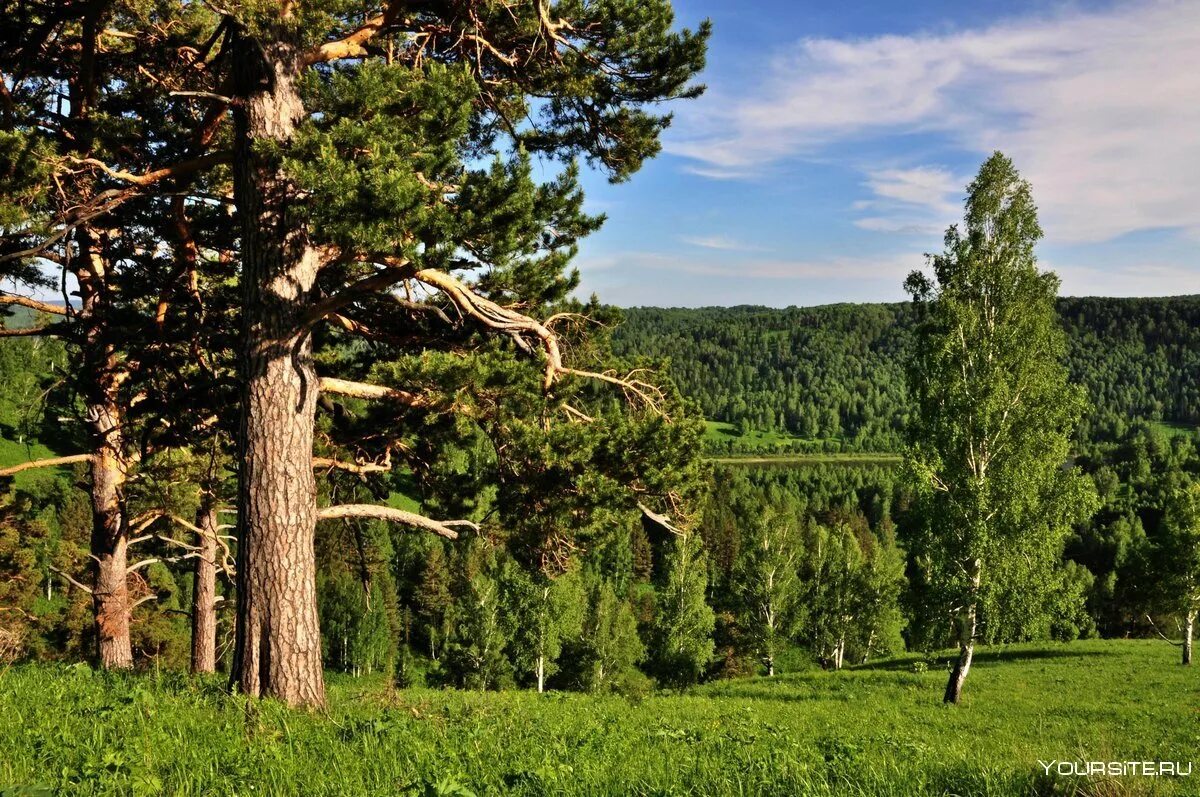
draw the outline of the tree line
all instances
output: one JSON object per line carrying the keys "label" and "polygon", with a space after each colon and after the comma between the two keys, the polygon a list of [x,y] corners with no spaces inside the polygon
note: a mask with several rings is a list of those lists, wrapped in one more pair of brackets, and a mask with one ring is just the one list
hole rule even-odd
{"label": "tree line", "polygon": [[[799,439],[782,442],[784,451],[901,451],[912,410],[901,361],[916,322],[912,304],[891,304],[849,304],[779,309],[761,307],[631,308],[624,311],[625,321],[613,337],[617,352],[669,358],[671,375],[707,418],[733,424],[740,433],[756,430],[784,432]],[[1083,386],[1091,404],[1077,433],[1081,439],[1115,440],[1137,419],[1168,422],[1194,427],[1200,424],[1200,389],[1194,376],[1200,365],[1200,297],[1184,296],[1161,298],[1058,298],[1057,315],[1068,336],[1066,360],[1072,382]],[[734,437],[713,442],[714,451],[724,454],[750,450]]]}

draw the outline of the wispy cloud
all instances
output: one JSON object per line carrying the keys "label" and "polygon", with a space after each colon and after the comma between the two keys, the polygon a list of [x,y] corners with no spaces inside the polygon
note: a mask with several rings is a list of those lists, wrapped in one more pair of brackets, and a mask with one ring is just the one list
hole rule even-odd
{"label": "wispy cloud", "polygon": [[[856,40],[808,39],[774,58],[759,89],[732,95],[716,91],[685,112],[689,137],[670,139],[667,150],[695,161],[695,171],[718,177],[737,178],[762,173],[773,163],[790,157],[819,155],[833,142],[916,132],[942,133],[956,146],[983,153],[1002,148],[1033,183],[1049,238],[1065,242],[1103,241],[1136,230],[1171,228],[1193,231],[1200,227],[1200,73],[1200,4],[1192,0],[1153,0],[1120,5],[1102,12],[1069,11],[984,28],[937,35],[885,36]],[[951,195],[938,168],[868,175],[876,199],[935,208]],[[921,225],[893,209],[859,219],[861,228],[902,230]]]}
{"label": "wispy cloud", "polygon": [[742,242],[725,235],[718,234],[703,236],[680,236],[679,240],[689,245],[712,250],[738,252],[755,252],[764,251],[763,247]]}
{"label": "wispy cloud", "polygon": [[853,208],[860,211],[869,211],[871,215],[860,217],[854,222],[859,228],[872,231],[907,234],[930,235],[945,227],[957,214],[964,180],[956,177],[947,169],[936,167],[918,167],[907,169],[887,169],[870,172],[865,183],[873,195],[873,199],[856,202]]}

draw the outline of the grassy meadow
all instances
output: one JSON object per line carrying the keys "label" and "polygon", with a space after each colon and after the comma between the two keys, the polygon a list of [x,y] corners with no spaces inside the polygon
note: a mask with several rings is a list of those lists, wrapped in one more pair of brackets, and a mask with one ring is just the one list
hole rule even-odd
{"label": "grassy meadow", "polygon": [[779,676],[715,682],[681,694],[660,693],[637,700],[614,696],[389,689],[384,680],[331,676],[329,710],[322,715],[291,711],[269,701],[254,706],[223,693],[221,681],[194,682],[175,674],[107,675],[82,666],[23,665],[0,672],[0,795],[292,795],[614,795],[1017,795],[1188,795],[1200,793],[1200,772],[1188,778],[1046,776],[1037,760],[1194,760],[1200,740],[1200,672],[1177,664],[1177,649],[1159,641],[1086,641],[1069,644],[1018,645],[982,649],[958,708],[940,704],[948,658],[905,655],[834,673],[814,669]]}

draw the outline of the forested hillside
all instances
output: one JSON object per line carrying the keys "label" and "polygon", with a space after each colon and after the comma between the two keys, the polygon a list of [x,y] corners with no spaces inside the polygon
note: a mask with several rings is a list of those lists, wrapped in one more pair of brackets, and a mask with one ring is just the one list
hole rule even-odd
{"label": "forested hillside", "polygon": [[[672,375],[683,394],[697,400],[705,417],[747,429],[785,432],[810,443],[794,442],[797,448],[837,439],[846,448],[888,451],[898,449],[908,410],[901,356],[915,318],[908,304],[841,304],[810,308],[718,307],[692,309],[631,308],[613,341],[618,353],[670,358]],[[1080,434],[1101,439],[1117,439],[1132,418],[1193,426],[1200,420],[1200,296],[1139,299],[1107,298],[1062,298],[1057,309],[1068,334],[1071,379],[1084,386],[1094,406]]]}

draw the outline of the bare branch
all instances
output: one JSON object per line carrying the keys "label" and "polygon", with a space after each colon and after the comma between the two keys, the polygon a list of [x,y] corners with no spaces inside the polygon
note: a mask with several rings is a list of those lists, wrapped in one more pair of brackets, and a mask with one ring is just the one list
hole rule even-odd
{"label": "bare branch", "polygon": [[317,46],[304,55],[303,62],[305,66],[348,58],[360,58],[370,54],[365,45],[390,25],[395,23],[404,4],[395,0],[386,6],[383,12],[366,20],[359,28],[342,38]]}
{"label": "bare branch", "polygon": [[69,329],[69,325],[62,323],[57,323],[38,327],[34,327],[14,329],[0,328],[0,338],[15,337],[52,336],[57,336],[65,330]]}
{"label": "bare branch", "polygon": [[144,187],[167,178],[187,175],[217,165],[232,163],[232,151],[220,151],[176,163],[142,174],[137,174],[112,168],[96,158],[70,158],[73,162],[83,165],[94,166],[115,179],[135,185]]}
{"label": "bare branch", "polygon": [[355,282],[332,295],[314,304],[305,316],[304,325],[309,326],[336,312],[347,305],[391,286],[412,275],[413,271],[407,260],[395,259],[389,263],[387,267]]}
{"label": "bare branch", "polygon": [[126,568],[126,574],[130,574],[142,568],[161,561],[156,558],[148,558],[131,565]]}
{"label": "bare branch", "polygon": [[134,609],[142,604],[152,600],[158,600],[158,595],[154,593],[151,593],[135,601],[130,606],[130,613]]}
{"label": "bare branch", "polygon": [[328,377],[320,377],[319,382],[319,388],[321,392],[363,399],[381,399],[393,401],[417,408],[432,406],[434,402],[427,397],[399,389],[383,386]]}
{"label": "bare branch", "polygon": [[0,477],[11,476],[26,470],[49,467],[86,462],[90,462],[93,458],[91,454],[79,454],[66,456],[50,458],[23,463],[0,470]]}
{"label": "bare branch", "polygon": [[478,525],[470,521],[462,520],[437,521],[418,514],[390,507],[367,504],[344,504],[318,509],[318,520],[324,520],[342,518],[361,518],[385,520],[415,527],[430,531],[448,539],[457,539],[458,533],[453,527],[464,527],[478,531]]}
{"label": "bare branch", "polygon": [[58,315],[67,315],[68,311],[65,307],[49,304],[22,296],[7,294],[0,294],[0,305],[18,305],[39,311],[44,313]]}
{"label": "bare branch", "polygon": [[677,536],[686,536],[685,532],[675,526],[672,522],[669,517],[655,512],[645,505],[639,502],[637,506],[644,516],[651,521],[665,530]]}
{"label": "bare branch", "polygon": [[313,469],[339,470],[361,475],[368,473],[387,472],[391,470],[390,451],[382,462],[348,462],[322,457],[313,457]]}
{"label": "bare branch", "polygon": [[563,363],[557,335],[547,326],[528,316],[500,305],[479,295],[461,281],[446,273],[431,269],[424,269],[414,274],[414,279],[441,291],[464,313],[491,329],[510,334],[519,341],[525,335],[536,337],[545,355],[545,375],[543,386],[548,391],[560,375],[572,375],[602,381],[620,387],[628,398],[635,399],[661,415],[665,394],[656,386],[635,377],[643,370],[636,370],[623,377],[617,375],[615,371],[596,372],[567,367]]}
{"label": "bare branch", "polygon": [[79,582],[63,571],[51,565],[49,568],[52,571],[57,573],[72,585],[88,594],[93,594],[93,590],[87,586]]}

